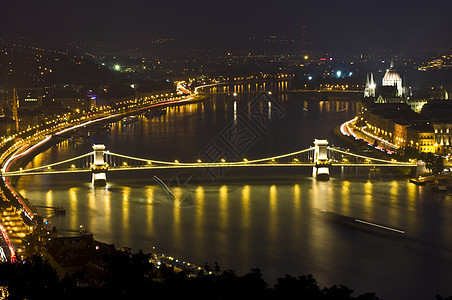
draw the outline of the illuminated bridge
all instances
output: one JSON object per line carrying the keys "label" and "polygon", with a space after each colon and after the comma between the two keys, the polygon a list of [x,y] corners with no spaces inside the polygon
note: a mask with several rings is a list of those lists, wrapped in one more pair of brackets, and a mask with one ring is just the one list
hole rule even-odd
{"label": "illuminated bridge", "polygon": [[245,158],[241,161],[227,161],[223,159],[216,162],[204,162],[200,160],[194,162],[164,161],[135,157],[111,152],[106,150],[104,145],[93,145],[93,151],[70,159],[32,168],[7,171],[3,170],[2,177],[33,175],[92,172],[92,184],[106,184],[106,172],[140,170],[204,168],[228,168],[261,167],[267,168],[276,167],[311,167],[313,171],[313,178],[329,180],[329,168],[338,166],[353,167],[417,167],[417,162],[399,162],[395,160],[388,160],[360,155],[338,148],[328,146],[328,141],[315,139],[314,146],[294,152],[270,157],[250,160]]}

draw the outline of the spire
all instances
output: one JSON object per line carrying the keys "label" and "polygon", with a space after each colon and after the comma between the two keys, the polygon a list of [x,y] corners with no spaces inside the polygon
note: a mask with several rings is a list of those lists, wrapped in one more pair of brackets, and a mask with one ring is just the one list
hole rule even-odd
{"label": "spire", "polygon": [[366,83],[364,94],[365,97],[375,97],[375,93],[376,85],[374,81],[373,74],[374,73],[370,73],[370,77],[368,73]]}
{"label": "spire", "polygon": [[18,113],[19,103],[18,101],[16,88],[13,88],[13,108],[12,106],[13,119],[15,120],[16,124],[16,131],[20,130],[19,129],[19,122]]}
{"label": "spire", "polygon": [[14,120],[17,120],[17,115],[18,105],[19,107],[18,103],[17,94],[16,88],[13,88],[13,107],[12,105],[13,116]]}

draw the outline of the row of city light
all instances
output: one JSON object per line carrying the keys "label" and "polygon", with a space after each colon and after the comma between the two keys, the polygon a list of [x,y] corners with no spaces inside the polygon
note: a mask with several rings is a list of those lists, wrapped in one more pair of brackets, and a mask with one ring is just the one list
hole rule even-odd
{"label": "row of city light", "polygon": [[[93,114],[90,112],[86,113],[82,111],[83,115],[78,118],[71,118],[71,113],[65,114],[61,116],[57,115],[54,120],[48,120],[44,123],[32,126],[28,126],[26,129],[5,138],[0,141],[0,147],[3,147],[8,142],[15,140],[15,143],[3,152],[0,158],[3,162],[11,155],[16,152],[22,147],[34,141],[40,140],[44,141],[49,138],[48,134],[51,132],[56,132],[64,128],[68,128],[84,121],[88,119],[110,115],[113,112],[122,110],[126,113],[125,108],[131,109],[138,106],[138,99],[134,99],[119,104],[124,106],[115,110],[107,106],[98,107],[92,111],[99,114]],[[5,182],[5,186],[10,190],[12,195],[17,201],[23,205],[23,209],[17,213],[23,212],[31,221],[33,218],[33,213],[22,200],[22,196],[15,192],[14,188],[10,185],[6,178]],[[141,98],[140,100],[143,106],[152,103],[164,101],[172,101],[176,98],[167,99],[169,96],[173,98],[173,93],[166,93],[149,97]],[[21,238],[25,237],[26,233],[22,229],[19,233],[19,229],[16,223],[12,224],[10,220],[6,225],[10,234],[14,233]],[[28,228],[25,224],[19,227],[32,230],[32,227]],[[29,135],[29,134],[31,130],[36,130],[35,134]],[[77,110],[75,115],[80,114],[80,110]],[[21,139],[14,140],[19,137],[24,137]],[[70,167],[75,168],[75,164]],[[11,248],[12,253],[15,251]],[[186,99],[183,95],[182,99]],[[11,219],[7,216],[7,220]],[[49,171],[52,168],[48,167]],[[21,172],[24,169],[20,168]],[[49,126],[53,124],[50,128]],[[13,258],[15,259],[15,254]]]}
{"label": "row of city light", "polygon": [[[7,157],[25,145],[35,141],[44,139],[51,132],[55,132],[64,128],[68,128],[91,118],[106,116],[111,114],[116,111],[108,107],[103,107],[104,109],[101,115],[91,115],[89,114],[81,116],[76,119],[69,119],[70,113],[62,115],[57,115],[55,119],[46,121],[44,124],[39,124],[32,127],[31,126],[24,130],[3,139],[0,143],[0,147],[5,145],[8,142],[20,136],[28,134],[30,130],[42,128],[44,126],[54,124],[52,127],[43,129],[21,139],[16,141],[13,145],[4,151],[0,157],[0,161],[5,161]],[[140,99],[144,105],[158,101],[164,101],[169,99],[163,98],[169,94],[160,94],[162,95],[151,96],[151,100],[146,96],[144,100]],[[16,200],[22,203],[21,196],[15,192],[13,188],[6,182],[5,183],[7,188],[9,189]],[[135,107],[138,99],[130,100],[123,103],[125,105],[129,104],[127,108]],[[33,217],[31,211],[25,206],[23,211],[31,220]],[[117,110],[124,109],[127,107],[121,107]]]}
{"label": "row of city light", "polygon": [[[181,162],[178,160],[174,160],[174,163],[177,164],[186,165],[190,165],[194,163],[186,162]],[[263,161],[272,164],[277,163],[277,162],[275,158],[268,158],[270,159]],[[293,158],[291,162],[296,164],[301,163],[299,159],[297,158]],[[153,161],[147,161],[146,165],[150,167],[155,166],[152,162]],[[129,167],[129,163],[128,163],[124,161],[121,165],[124,167]],[[218,163],[229,163],[225,160],[227,159],[222,158]],[[249,161],[247,158],[243,158],[242,164],[243,163],[249,163]],[[204,162],[200,159],[197,159],[196,163],[201,164]],[[349,162],[350,161],[346,158],[345,158],[341,161],[345,163]],[[104,163],[103,167],[110,167],[109,163]],[[230,163],[235,163],[233,164],[240,163],[241,162],[236,161],[229,162]],[[73,163],[70,168],[75,169],[76,167]],[[95,167],[94,163],[90,163],[90,167]],[[311,161],[312,163],[313,157],[309,157],[309,161]],[[208,162],[207,164],[211,163],[215,164],[215,162]],[[52,168],[48,167],[48,171]],[[398,162],[395,160],[393,160],[393,162]],[[330,162],[332,161],[331,159]]]}
{"label": "row of city light", "polygon": [[[40,133],[44,131],[52,131],[58,127],[68,125],[68,121],[72,122],[77,122],[84,121],[90,117],[83,115],[78,118],[69,120],[71,115],[75,115],[80,113],[80,109],[76,109],[76,112],[74,113],[69,112],[65,114],[61,115],[56,115],[55,119],[45,121],[45,123],[37,124],[33,126],[29,126],[21,131],[10,136],[5,137],[1,140],[0,145],[1,146],[15,138],[17,138],[27,133],[32,130],[38,129],[47,125],[57,124],[49,128],[43,129]],[[138,106],[132,104],[136,104],[140,101],[144,102],[149,103],[149,99],[158,100],[156,99],[175,95],[171,93],[162,94],[148,97],[120,102],[117,104],[122,105],[130,105],[118,108],[118,110],[124,110],[128,108],[132,108]],[[110,106],[102,106],[95,109],[94,112],[100,112],[109,113],[113,112]],[[173,100],[176,98],[172,98],[168,100]],[[39,134],[38,132],[33,135]],[[82,113],[86,113],[83,110]],[[64,123],[57,123],[62,122]]]}

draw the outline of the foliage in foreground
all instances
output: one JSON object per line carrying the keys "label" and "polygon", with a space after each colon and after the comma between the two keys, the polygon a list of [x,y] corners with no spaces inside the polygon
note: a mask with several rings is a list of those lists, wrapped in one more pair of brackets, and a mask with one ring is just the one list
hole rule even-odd
{"label": "foliage in foreground", "polygon": [[[357,296],[352,296],[353,291],[347,287],[342,285],[320,288],[315,279],[310,275],[295,277],[288,275],[277,279],[277,283],[272,288],[265,282],[259,269],[253,269],[248,273],[242,276],[237,276],[234,272],[229,270],[221,272],[216,264],[215,274],[190,277],[184,272],[176,272],[171,268],[164,267],[157,269],[149,260],[149,256],[141,252],[133,255],[117,251],[108,258],[108,266],[104,270],[101,277],[97,278],[88,275],[83,271],[74,273],[60,280],[55,270],[45,261],[41,257],[36,256],[27,261],[13,264],[7,263],[0,264],[0,286],[7,287],[10,299],[144,299],[160,298],[171,299],[181,298],[210,299],[290,299],[294,297],[298,299],[339,299],[376,300],[380,299],[373,293],[367,293]],[[452,300],[452,297],[444,298],[438,295],[436,300]]]}

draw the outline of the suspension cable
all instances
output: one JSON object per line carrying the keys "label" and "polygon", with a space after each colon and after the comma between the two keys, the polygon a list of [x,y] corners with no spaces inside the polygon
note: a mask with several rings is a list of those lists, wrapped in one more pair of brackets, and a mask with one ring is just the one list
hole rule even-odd
{"label": "suspension cable", "polygon": [[87,156],[93,155],[94,152],[90,152],[73,158],[68,159],[63,161],[50,164],[43,166],[27,169],[20,171],[16,171],[4,173],[5,175],[8,174],[16,174],[21,173],[21,174],[30,172],[34,171],[51,167],[67,163]]}
{"label": "suspension cable", "polygon": [[397,162],[381,159],[376,158],[368,157],[362,155],[351,153],[346,151],[331,147],[327,147],[327,149],[332,151],[334,152],[338,152],[344,154],[361,158],[368,159],[385,163],[395,164],[404,165],[413,165],[412,163],[402,162]]}
{"label": "suspension cable", "polygon": [[[266,161],[278,159],[295,155],[310,151],[314,149],[316,147],[312,147],[298,151],[286,154],[271,157],[252,160],[246,161],[230,162],[226,162],[222,164],[225,164],[229,165],[242,164],[249,164]],[[177,162],[173,162],[153,160],[129,156],[116,153],[109,152],[105,152],[106,154],[123,158],[127,159],[153,163],[157,164],[174,165],[188,165],[199,164],[197,163]]]}

